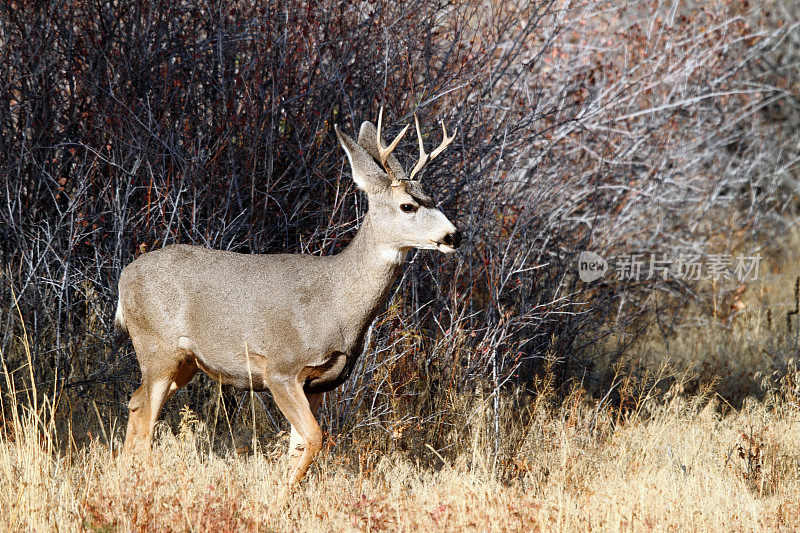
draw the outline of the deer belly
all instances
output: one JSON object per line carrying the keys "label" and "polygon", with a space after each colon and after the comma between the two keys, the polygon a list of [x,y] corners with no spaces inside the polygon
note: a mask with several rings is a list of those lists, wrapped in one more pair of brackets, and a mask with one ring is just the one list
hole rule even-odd
{"label": "deer belly", "polygon": [[243,389],[266,390],[267,386],[264,378],[266,369],[266,358],[253,352],[243,353],[231,353],[227,355],[218,355],[214,357],[207,357],[199,350],[197,344],[188,337],[182,336],[179,340],[179,349],[193,355],[199,368],[221,383]]}

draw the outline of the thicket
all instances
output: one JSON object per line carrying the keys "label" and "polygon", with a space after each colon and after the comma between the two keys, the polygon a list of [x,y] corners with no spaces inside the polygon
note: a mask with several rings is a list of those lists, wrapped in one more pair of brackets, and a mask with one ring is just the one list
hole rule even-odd
{"label": "thicket", "polygon": [[[389,433],[433,426],[444,437],[464,422],[448,415],[463,391],[487,403],[496,447],[503,430],[497,423],[501,390],[534,390],[542,362],[561,385],[573,378],[596,379],[592,363],[600,352],[624,353],[645,319],[658,318],[668,330],[686,298],[705,303],[703,288],[677,279],[581,283],[576,274],[577,253],[588,249],[607,257],[634,252],[707,254],[742,249],[753,253],[790,222],[796,207],[798,160],[798,19],[788,3],[684,2],[351,2],[283,0],[268,2],[79,1],[33,2],[0,2],[0,350],[13,377],[31,372],[39,394],[57,399],[66,421],[95,415],[125,418],[127,398],[139,379],[131,347],[116,353],[110,343],[117,279],[122,268],[139,254],[177,241],[246,253],[295,252],[331,255],[347,245],[368,205],[355,189],[332,125],[352,132],[384,106],[391,137],[418,112],[431,143],[439,136],[438,119],[459,132],[456,140],[425,176],[428,188],[465,234],[464,251],[452,257],[429,253],[413,253],[351,381],[329,396],[322,414],[328,431],[375,425]],[[201,377],[169,403],[174,414],[183,403],[212,414],[216,387]],[[234,418],[249,397],[225,388],[220,399]],[[417,152],[411,135],[396,151],[411,165]],[[19,339],[30,338],[30,367]],[[666,311],[654,293],[670,296]]]}

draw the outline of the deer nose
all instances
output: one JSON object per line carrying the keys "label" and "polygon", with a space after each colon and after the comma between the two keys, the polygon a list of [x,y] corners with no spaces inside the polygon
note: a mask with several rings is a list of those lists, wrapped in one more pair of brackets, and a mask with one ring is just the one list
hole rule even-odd
{"label": "deer nose", "polygon": [[462,239],[462,235],[460,231],[457,230],[453,233],[446,234],[443,240],[444,244],[451,247],[455,249],[459,247],[461,243]]}

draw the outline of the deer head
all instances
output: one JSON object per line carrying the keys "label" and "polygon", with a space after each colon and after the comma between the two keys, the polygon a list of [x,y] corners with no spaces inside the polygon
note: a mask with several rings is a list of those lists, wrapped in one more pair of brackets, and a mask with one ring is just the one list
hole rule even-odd
{"label": "deer head", "polygon": [[357,142],[335,127],[336,133],[349,160],[355,184],[368,195],[370,220],[376,235],[383,245],[395,250],[404,251],[412,248],[437,250],[452,254],[461,244],[461,234],[438,208],[425,190],[420,180],[422,169],[445,149],[454,140],[455,135],[449,137],[443,124],[444,137],[442,142],[430,155],[425,152],[418,120],[414,115],[419,143],[420,158],[407,178],[398,160],[392,153],[408,129],[408,124],[386,148],[381,137],[382,113],[381,109],[377,127],[366,120],[361,126]]}

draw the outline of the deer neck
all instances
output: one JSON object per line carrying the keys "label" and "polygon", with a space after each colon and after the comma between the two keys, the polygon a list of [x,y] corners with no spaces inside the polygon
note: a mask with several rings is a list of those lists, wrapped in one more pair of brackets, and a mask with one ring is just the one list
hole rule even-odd
{"label": "deer neck", "polygon": [[362,326],[371,322],[377,312],[388,296],[390,290],[401,271],[407,250],[393,247],[383,240],[375,229],[368,211],[360,228],[348,246],[337,256],[339,272],[334,276],[340,280],[339,293],[342,309]]}

